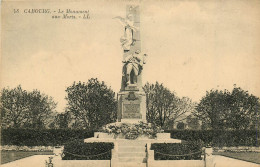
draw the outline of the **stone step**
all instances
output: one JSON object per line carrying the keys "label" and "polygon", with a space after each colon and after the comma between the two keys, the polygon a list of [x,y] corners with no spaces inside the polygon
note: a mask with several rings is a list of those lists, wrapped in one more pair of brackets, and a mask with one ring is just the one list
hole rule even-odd
{"label": "stone step", "polygon": [[130,162],[118,162],[117,167],[146,167],[146,163],[142,163]]}
{"label": "stone step", "polygon": [[134,142],[124,141],[120,141],[119,143],[118,141],[118,146],[140,146],[145,147],[146,146],[146,142],[136,142],[138,141]]}
{"label": "stone step", "polygon": [[149,141],[147,140],[136,140],[124,139],[120,139],[116,141],[119,143],[146,143]]}
{"label": "stone step", "polygon": [[121,162],[130,162],[141,163],[145,163],[146,162],[146,158],[142,157],[118,157],[118,161]]}
{"label": "stone step", "polygon": [[147,147],[141,146],[143,147],[131,146],[121,146],[119,147],[118,148],[118,152],[145,152],[146,148]]}
{"label": "stone step", "polygon": [[141,157],[145,158],[146,157],[146,153],[144,152],[122,152],[124,153],[120,152],[122,153],[118,153],[118,157],[138,157],[143,158]]}

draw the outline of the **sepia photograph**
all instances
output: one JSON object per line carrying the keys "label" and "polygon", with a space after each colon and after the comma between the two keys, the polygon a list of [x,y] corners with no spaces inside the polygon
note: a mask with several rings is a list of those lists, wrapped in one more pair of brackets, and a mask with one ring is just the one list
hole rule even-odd
{"label": "sepia photograph", "polygon": [[260,15],[260,0],[210,0],[206,1],[194,0],[105,0],[98,1],[84,0],[0,0],[1,12],[0,108],[1,115],[0,120],[1,129],[0,134],[0,166],[5,167],[234,167],[260,167]]}

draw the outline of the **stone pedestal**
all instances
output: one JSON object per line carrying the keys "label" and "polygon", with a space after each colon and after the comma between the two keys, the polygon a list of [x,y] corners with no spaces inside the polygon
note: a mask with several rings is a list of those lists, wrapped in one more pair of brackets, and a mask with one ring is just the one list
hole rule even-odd
{"label": "stone pedestal", "polygon": [[212,147],[209,147],[205,148],[205,156],[204,154],[205,158],[204,164],[205,162],[204,166],[207,167],[214,167],[215,166],[214,161],[213,154],[212,156],[213,151],[213,148]]}
{"label": "stone pedestal", "polygon": [[[121,88],[118,94],[118,105],[117,122],[128,123],[137,123],[141,121],[146,123],[146,97],[142,87],[142,76],[143,66],[146,62],[146,54],[142,54],[141,51],[140,26],[140,11],[139,6],[135,6],[127,5],[126,10],[126,19],[127,24],[124,28],[125,30],[124,37],[122,41],[123,53],[123,58],[122,62],[124,63],[122,71],[123,71],[122,75]],[[127,42],[134,40],[127,50],[125,46]],[[130,30],[131,32],[127,37],[127,35]]]}
{"label": "stone pedestal", "polygon": [[135,85],[130,85],[125,88],[125,90],[119,92],[118,95],[118,107],[117,120],[118,122],[129,123],[137,123],[141,121],[144,122],[146,122],[146,99],[145,92],[141,89],[143,88],[139,88]]}

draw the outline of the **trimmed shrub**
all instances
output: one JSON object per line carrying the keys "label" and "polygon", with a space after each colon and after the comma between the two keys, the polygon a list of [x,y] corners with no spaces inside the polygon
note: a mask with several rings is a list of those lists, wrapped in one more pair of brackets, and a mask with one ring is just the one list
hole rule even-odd
{"label": "trimmed shrub", "polygon": [[111,149],[115,148],[113,143],[98,142],[90,143],[84,143],[84,141],[82,140],[75,140],[65,144],[64,149],[64,157],[61,159],[66,160],[110,160],[111,158]]}
{"label": "trimmed shrub", "polygon": [[222,147],[247,146],[259,146],[260,131],[252,130],[168,130],[164,132],[171,133],[171,138],[174,138],[188,141],[193,140],[202,140],[206,145],[210,145],[218,147]]}
{"label": "trimmed shrub", "polygon": [[155,143],[151,145],[151,150],[154,150],[154,159],[157,160],[201,160],[202,149],[202,145],[198,142],[194,141],[193,142],[189,142],[185,144],[177,143]]}
{"label": "trimmed shrub", "polygon": [[234,147],[243,146],[259,146],[259,132],[258,132],[254,130],[245,130],[247,131],[241,130],[234,130],[232,131],[219,131],[215,134],[213,138],[213,142],[214,146],[222,147],[226,146],[227,147],[236,146]]}
{"label": "trimmed shrub", "polygon": [[67,142],[76,139],[83,139],[95,136],[93,131],[88,131],[80,129],[81,130],[69,129],[2,129],[1,132],[1,145],[7,145],[28,146],[50,146],[63,145]]}

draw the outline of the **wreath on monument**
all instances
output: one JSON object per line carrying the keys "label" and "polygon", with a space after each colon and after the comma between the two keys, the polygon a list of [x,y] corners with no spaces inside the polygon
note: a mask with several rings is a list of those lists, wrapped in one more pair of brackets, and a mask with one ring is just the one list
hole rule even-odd
{"label": "wreath on monument", "polygon": [[116,138],[118,135],[122,135],[127,139],[136,139],[141,136],[146,136],[149,138],[156,138],[156,134],[158,133],[162,133],[164,131],[158,126],[142,122],[140,122],[136,124],[130,124],[124,123],[117,125],[115,123],[109,124],[103,127],[100,131],[106,133],[108,133],[115,136]]}

